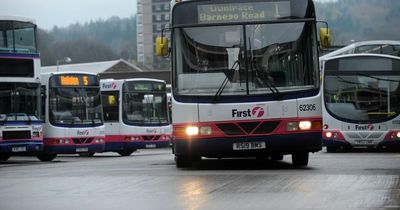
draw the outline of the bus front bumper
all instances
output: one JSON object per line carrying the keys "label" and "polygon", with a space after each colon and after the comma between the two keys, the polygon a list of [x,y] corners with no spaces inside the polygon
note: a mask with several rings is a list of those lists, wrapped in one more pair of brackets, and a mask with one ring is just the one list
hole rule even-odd
{"label": "bus front bumper", "polygon": [[[307,133],[284,135],[263,136],[253,137],[218,138],[214,139],[193,139],[189,140],[185,139],[174,139],[173,143],[174,155],[191,156],[201,156],[213,158],[226,157],[253,157],[279,154],[292,154],[298,152],[316,152],[322,150],[321,132],[314,132],[312,133]],[[237,150],[233,150],[233,143],[242,143],[243,142],[265,142],[265,148],[261,149]]]}
{"label": "bus front bumper", "polygon": [[102,152],[104,149],[104,144],[94,144],[92,145],[66,146],[56,145],[58,146],[52,145],[44,145],[44,153],[51,154],[72,154],[83,153]]}
{"label": "bus front bumper", "polygon": [[1,153],[13,155],[14,154],[18,155],[19,154],[23,155],[30,154],[35,154],[39,153],[43,151],[43,143],[42,141],[24,140],[18,140],[16,141],[4,141],[0,143],[0,151]]}

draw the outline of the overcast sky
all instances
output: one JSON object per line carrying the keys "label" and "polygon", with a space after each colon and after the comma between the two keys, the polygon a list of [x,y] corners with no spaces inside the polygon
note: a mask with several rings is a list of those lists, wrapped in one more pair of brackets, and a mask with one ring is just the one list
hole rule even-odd
{"label": "overcast sky", "polygon": [[[91,20],[96,20],[101,19],[105,20],[112,16],[129,17],[136,13],[136,0],[0,0],[0,16],[19,16],[31,18],[36,20],[37,25],[41,28],[49,30],[53,28],[53,26],[64,27],[77,22],[82,23],[88,22]],[[316,0],[319,1],[336,1],[334,0]]]}
{"label": "overcast sky", "polygon": [[56,25],[60,27],[64,27],[77,22],[83,23],[88,22],[91,20],[106,19],[113,16],[128,17],[136,13],[136,0],[0,0],[0,16],[19,16],[31,18],[36,20],[37,25],[41,28],[50,30]]}

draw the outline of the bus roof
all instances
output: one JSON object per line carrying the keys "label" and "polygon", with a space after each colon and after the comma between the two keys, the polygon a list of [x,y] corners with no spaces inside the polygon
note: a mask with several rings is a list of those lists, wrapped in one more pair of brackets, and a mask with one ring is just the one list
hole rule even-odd
{"label": "bus roof", "polygon": [[345,58],[352,57],[377,57],[393,59],[400,60],[400,57],[391,55],[382,54],[364,53],[358,53],[354,54],[347,54],[334,56],[325,58],[324,61],[327,61],[332,60]]}
{"label": "bus roof", "polygon": [[131,78],[129,79],[101,79],[100,82],[111,82],[116,81],[114,82],[121,81],[125,82],[134,81],[150,81],[159,82],[166,83],[166,81],[157,79],[149,78]]}
{"label": "bus roof", "polygon": [[345,54],[353,54],[354,49],[361,46],[376,45],[399,45],[400,47],[400,41],[390,40],[369,40],[371,41],[366,41],[356,42],[339,49],[322,56],[318,59],[323,60],[324,60],[331,57],[340,55]]}
{"label": "bus roof", "polygon": [[0,16],[0,21],[15,21],[24,22],[31,23],[36,25],[36,21],[33,19],[24,17],[16,16]]}

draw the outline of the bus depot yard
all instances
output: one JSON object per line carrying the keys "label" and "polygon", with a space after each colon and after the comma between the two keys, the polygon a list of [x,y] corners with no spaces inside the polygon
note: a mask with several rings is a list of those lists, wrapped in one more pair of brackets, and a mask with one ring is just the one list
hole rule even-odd
{"label": "bus depot yard", "polygon": [[330,47],[331,39],[329,28],[318,28],[313,0],[264,1],[231,0],[211,1],[171,1],[171,11],[170,38],[163,33],[156,39],[155,54],[160,57],[171,57],[171,92],[167,92],[166,81],[147,78],[101,79],[97,74],[85,72],[66,72],[40,73],[40,55],[37,46],[37,26],[32,19],[13,17],[0,17],[1,42],[0,57],[0,209],[115,209],[119,208],[150,209],[400,209],[400,153],[400,44],[396,42],[382,41],[357,45],[319,57],[322,50]]}
{"label": "bus depot yard", "polygon": [[0,209],[15,210],[25,209],[36,210],[69,209],[283,209],[383,209],[388,210],[400,208],[400,160],[400,154],[364,149],[360,149],[344,152],[328,153],[324,150],[310,155],[310,163],[308,167],[293,167],[289,156],[280,161],[257,160],[253,158],[215,159],[204,159],[189,169],[177,169],[170,148],[142,149],[135,152],[130,156],[122,157],[115,153],[100,153],[90,157],[80,157],[76,155],[61,155],[51,162],[41,162],[32,157],[15,156],[4,162],[0,162]]}

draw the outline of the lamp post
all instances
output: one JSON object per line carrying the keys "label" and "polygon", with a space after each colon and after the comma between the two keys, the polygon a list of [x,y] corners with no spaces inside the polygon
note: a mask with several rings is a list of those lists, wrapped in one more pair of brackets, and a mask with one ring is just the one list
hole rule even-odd
{"label": "lamp post", "polygon": [[57,59],[56,61],[57,65],[57,69],[56,69],[58,73],[59,69],[59,64],[60,62],[69,63],[72,61],[70,57],[65,57],[61,59]]}

